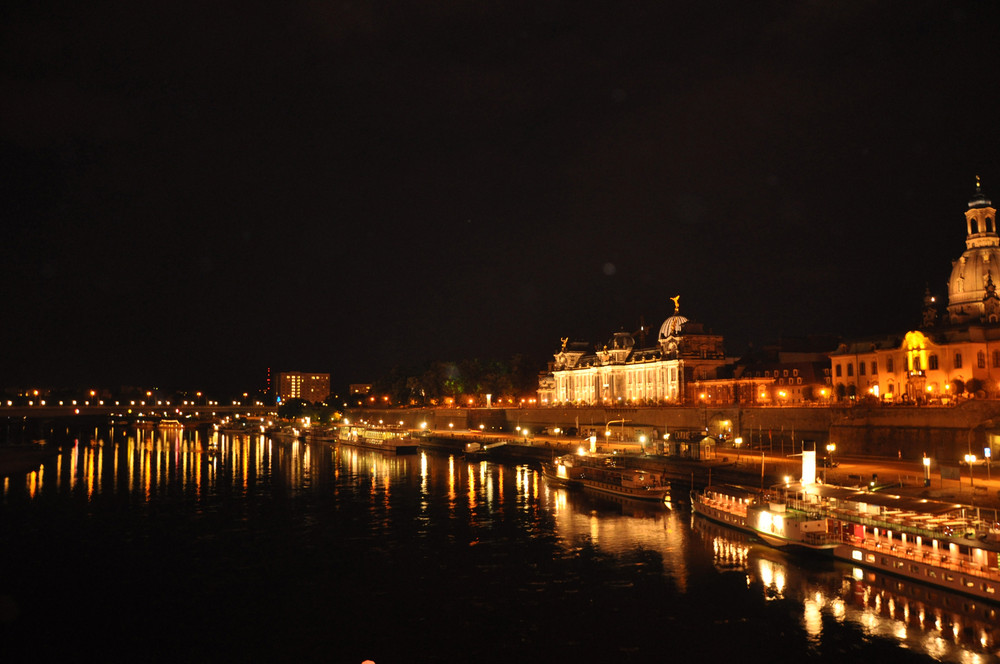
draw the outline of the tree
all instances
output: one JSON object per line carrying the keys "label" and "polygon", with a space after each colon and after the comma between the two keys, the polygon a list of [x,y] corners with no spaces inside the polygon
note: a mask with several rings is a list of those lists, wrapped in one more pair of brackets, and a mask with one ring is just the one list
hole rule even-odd
{"label": "tree", "polygon": [[305,414],[309,404],[306,400],[300,399],[286,399],[278,408],[278,414],[280,418],[287,419],[295,419],[301,417]]}

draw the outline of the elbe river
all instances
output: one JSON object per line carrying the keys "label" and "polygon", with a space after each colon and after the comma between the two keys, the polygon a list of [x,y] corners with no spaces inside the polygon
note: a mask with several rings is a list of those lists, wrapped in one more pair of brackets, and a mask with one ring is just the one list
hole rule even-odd
{"label": "elbe river", "polygon": [[85,432],[36,472],[5,479],[0,506],[0,653],[2,661],[257,662],[395,663],[422,662],[991,662],[1000,654],[1000,608],[835,562],[772,550],[741,534],[691,516],[685,486],[675,486],[669,505],[623,502],[549,486],[536,466],[475,461],[432,451],[401,457],[349,446],[277,442],[262,436],[117,428]]}

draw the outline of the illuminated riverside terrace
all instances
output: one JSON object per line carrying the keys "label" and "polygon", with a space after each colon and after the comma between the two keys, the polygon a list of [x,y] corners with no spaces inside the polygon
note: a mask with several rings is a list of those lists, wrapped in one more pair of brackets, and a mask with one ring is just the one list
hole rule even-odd
{"label": "illuminated riverside terrace", "polygon": [[388,662],[844,662],[847,658],[884,662],[988,662],[1000,652],[1000,604],[989,604],[857,568],[847,563],[785,554],[692,515],[686,505],[634,503],[549,486],[538,467],[468,460],[439,451],[401,457],[349,446],[272,441],[261,435],[119,428],[88,430],[34,472],[3,478],[0,512],[0,641],[11,662],[90,658],[103,661]]}

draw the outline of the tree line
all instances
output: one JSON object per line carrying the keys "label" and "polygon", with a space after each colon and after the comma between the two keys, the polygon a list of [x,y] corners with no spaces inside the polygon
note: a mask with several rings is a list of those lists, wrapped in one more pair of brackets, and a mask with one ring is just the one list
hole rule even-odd
{"label": "tree line", "polygon": [[374,382],[372,393],[364,397],[350,396],[351,405],[364,405],[365,399],[370,404],[420,407],[453,404],[483,406],[489,394],[492,404],[520,403],[522,399],[536,398],[538,383],[538,366],[519,353],[507,360],[473,358],[459,361],[434,361],[421,366],[409,367],[394,367]]}

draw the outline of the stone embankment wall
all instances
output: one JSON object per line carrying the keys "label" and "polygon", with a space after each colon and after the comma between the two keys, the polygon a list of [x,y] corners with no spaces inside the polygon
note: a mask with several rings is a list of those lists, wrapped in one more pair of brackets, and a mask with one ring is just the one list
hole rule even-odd
{"label": "stone embankment wall", "polygon": [[980,455],[987,444],[1000,455],[1000,401],[970,400],[955,406],[942,407],[876,406],[786,407],[743,408],[710,406],[698,407],[572,408],[408,409],[351,411],[350,416],[419,428],[422,422],[431,429],[502,431],[516,434],[517,427],[527,428],[533,436],[545,429],[576,427],[579,436],[590,429],[601,435],[607,426],[615,435],[634,441],[640,433],[650,436],[679,431],[706,431],[715,437],[724,433],[743,438],[745,445],[791,452],[800,447],[803,440],[815,441],[821,450],[829,441],[837,444],[837,454],[919,458],[925,453],[936,458],[960,458],[969,450]]}
{"label": "stone embankment wall", "polygon": [[985,447],[990,447],[994,453],[1000,453],[1000,401],[970,400],[951,407],[862,407],[838,409],[831,421],[830,438],[838,441],[838,450],[842,443],[847,453],[914,458],[926,454],[932,458],[960,460],[970,451],[981,458]]}

